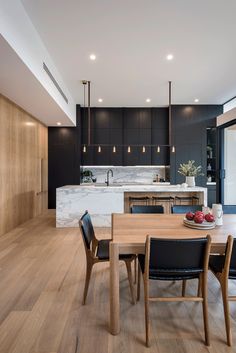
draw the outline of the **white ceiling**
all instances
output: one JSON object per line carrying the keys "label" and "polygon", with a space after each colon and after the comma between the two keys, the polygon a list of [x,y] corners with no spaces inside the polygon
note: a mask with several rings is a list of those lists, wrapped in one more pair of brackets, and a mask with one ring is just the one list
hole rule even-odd
{"label": "white ceiling", "polygon": [[[80,82],[83,78],[92,81],[92,105],[111,106],[159,106],[168,104],[168,80],[173,80],[173,104],[193,104],[195,98],[199,98],[199,104],[216,104],[221,103],[236,95],[236,72],[235,68],[236,48],[236,23],[235,19],[236,7],[236,0],[200,0],[196,1],[184,0],[56,0],[52,1],[44,0],[21,0],[24,6],[54,61],[72,95],[77,103],[83,103],[83,90]],[[173,61],[169,62],[164,58],[169,52],[175,56]],[[92,52],[98,56],[95,62],[90,61],[89,56]],[[102,104],[96,102],[101,96],[104,100]],[[145,103],[147,97],[151,98],[151,103]]]}
{"label": "white ceiling", "polygon": [[64,126],[73,126],[74,124],[39,82],[26,65],[22,61],[10,45],[6,41],[0,34],[0,92],[28,112],[48,126],[55,125],[58,120]]}

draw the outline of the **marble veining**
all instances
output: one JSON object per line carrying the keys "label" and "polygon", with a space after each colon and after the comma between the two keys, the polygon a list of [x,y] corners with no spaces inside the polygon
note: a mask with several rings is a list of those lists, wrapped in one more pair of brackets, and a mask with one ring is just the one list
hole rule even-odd
{"label": "marble veining", "polygon": [[154,167],[142,166],[127,167],[123,166],[100,167],[92,166],[84,166],[81,170],[90,170],[97,179],[97,183],[104,183],[106,178],[106,174],[108,169],[113,169],[113,182],[118,183],[123,183],[128,181],[132,181],[134,183],[151,183],[158,173],[159,178],[166,179],[166,166],[158,166]]}
{"label": "marble veining", "polygon": [[124,193],[129,192],[203,192],[204,196],[204,205],[207,206],[207,188],[197,187],[189,188],[184,188],[174,185],[134,185],[124,185],[118,186],[112,185],[108,187],[102,185],[98,186],[94,185],[69,185],[57,188],[56,195],[56,227],[78,227],[78,222],[85,210],[89,210],[94,226],[101,227],[109,227],[111,224],[111,213],[124,213]]}

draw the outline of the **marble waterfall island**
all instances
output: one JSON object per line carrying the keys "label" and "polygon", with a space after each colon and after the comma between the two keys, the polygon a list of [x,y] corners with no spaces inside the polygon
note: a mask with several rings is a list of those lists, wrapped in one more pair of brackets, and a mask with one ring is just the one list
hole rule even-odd
{"label": "marble waterfall island", "polygon": [[199,204],[207,205],[207,188],[199,187],[183,188],[173,185],[157,185],[153,184],[145,185],[119,185],[113,184],[109,186],[99,185],[93,184],[95,185],[67,185],[56,189],[56,227],[78,227],[78,221],[86,209],[88,210],[91,216],[94,226],[101,227],[111,227],[111,213],[123,213],[129,209],[127,202],[128,196],[141,195],[139,194],[150,196],[169,196],[188,195],[199,196]]}

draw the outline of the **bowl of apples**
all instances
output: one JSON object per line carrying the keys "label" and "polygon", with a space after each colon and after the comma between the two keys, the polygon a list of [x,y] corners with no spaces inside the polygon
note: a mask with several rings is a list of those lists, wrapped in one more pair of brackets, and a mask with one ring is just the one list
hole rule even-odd
{"label": "bowl of apples", "polygon": [[201,211],[196,211],[195,213],[191,212],[186,213],[183,222],[185,226],[196,229],[211,229],[215,228],[215,223],[214,216],[210,213],[205,214]]}

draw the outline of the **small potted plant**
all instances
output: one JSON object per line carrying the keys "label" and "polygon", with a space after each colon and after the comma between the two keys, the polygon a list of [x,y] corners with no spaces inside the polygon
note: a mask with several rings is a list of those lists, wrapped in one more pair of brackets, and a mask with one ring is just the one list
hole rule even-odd
{"label": "small potted plant", "polygon": [[204,174],[201,172],[202,168],[201,166],[196,166],[194,160],[190,160],[185,164],[180,164],[180,166],[178,170],[178,173],[185,176],[186,178],[186,185],[187,183],[189,187],[194,187],[195,185],[195,177],[199,176],[203,176]]}
{"label": "small potted plant", "polygon": [[84,183],[88,183],[92,181],[93,174],[91,170],[85,170],[81,173],[82,179],[82,180]]}

